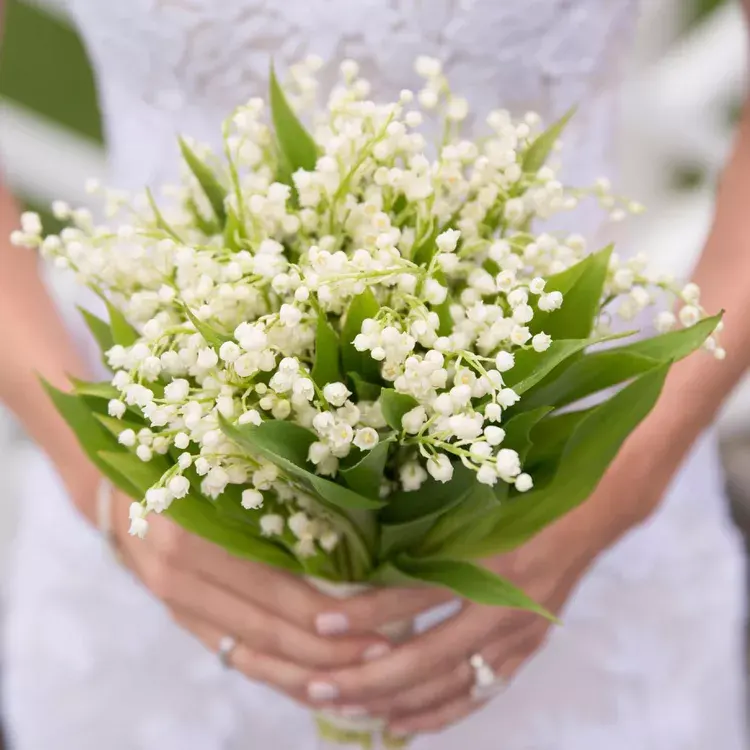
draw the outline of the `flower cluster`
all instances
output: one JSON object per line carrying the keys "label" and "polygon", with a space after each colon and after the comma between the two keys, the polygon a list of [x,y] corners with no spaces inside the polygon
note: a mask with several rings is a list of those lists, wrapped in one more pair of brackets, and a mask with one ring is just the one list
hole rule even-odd
{"label": "flower cluster", "polygon": [[[475,472],[480,484],[506,483],[523,493],[534,485],[516,449],[505,444],[504,415],[520,400],[509,379],[518,352],[545,353],[553,343],[543,324],[566,300],[548,280],[587,256],[584,238],[537,231],[538,221],[596,199],[617,219],[641,207],[613,197],[604,179],[588,190],[563,186],[553,166],[535,164],[528,154],[544,140],[539,117],[531,112],[519,121],[500,109],[487,116],[488,136],[479,142],[461,136],[468,103],[450,91],[438,61],[424,57],[416,65],[426,84],[417,94],[404,89],[396,102],[379,104],[367,99],[369,86],[352,60],[342,64],[342,79],[311,132],[317,150],[309,165],[291,170],[280,152],[260,98],[241,106],[224,125],[224,159],[198,143],[183,141],[186,164],[181,184],[164,188],[157,209],[153,196],[101,190],[110,222],[99,226],[90,212],[55,204],[55,215],[71,224],[58,235],[43,236],[38,216],[26,213],[13,241],[38,248],[59,267],[69,268],[120,312],[135,332],[131,342],[116,344],[105,353],[118,395],[109,402],[109,415],[123,422],[117,439],[145,462],[169,455],[171,467],[131,510],[132,534],[144,535],[149,512],[161,512],[186,495],[197,475],[201,493],[214,500],[236,485],[243,509],[258,510],[262,535],[288,538],[301,557],[335,549],[339,534],[294,481],[271,462],[248,455],[222,432],[222,423],[259,426],[268,420],[289,420],[311,432],[307,461],[313,472],[329,478],[387,440],[392,445],[382,478],[381,494],[418,490],[428,478],[447,483],[459,463]],[[655,302],[658,295],[671,293],[684,302],[677,316],[663,311],[656,320],[660,330],[695,324],[703,315],[695,285],[678,288],[669,279],[649,277],[642,259],[623,261],[611,256],[598,325],[603,332],[616,314],[627,320]],[[319,61],[312,59],[293,67],[293,92],[300,103],[310,100]],[[397,425],[388,420],[380,393],[395,390],[406,402]],[[442,123],[443,137],[433,159],[422,124],[427,118]],[[707,345],[720,357],[722,350],[712,337]],[[128,427],[132,413],[146,421]]]}

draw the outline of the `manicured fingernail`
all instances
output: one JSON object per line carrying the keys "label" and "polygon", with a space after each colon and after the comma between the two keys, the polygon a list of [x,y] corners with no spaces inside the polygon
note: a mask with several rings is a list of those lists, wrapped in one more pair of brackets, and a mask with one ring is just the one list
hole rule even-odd
{"label": "manicured fingernail", "polygon": [[360,718],[366,716],[368,712],[365,708],[358,706],[344,706],[336,710],[338,714],[345,718]]}
{"label": "manicured fingernail", "polygon": [[328,701],[336,699],[340,693],[338,689],[334,684],[323,682],[310,682],[307,691],[310,698],[315,701]]}
{"label": "manicured fingernail", "polygon": [[334,612],[322,613],[316,617],[315,624],[316,629],[319,634],[327,636],[345,634],[349,629],[349,621],[346,614]]}
{"label": "manicured fingernail", "polygon": [[378,643],[370,646],[364,651],[362,657],[364,661],[373,661],[381,658],[388,654],[391,650],[387,644],[382,643]]}

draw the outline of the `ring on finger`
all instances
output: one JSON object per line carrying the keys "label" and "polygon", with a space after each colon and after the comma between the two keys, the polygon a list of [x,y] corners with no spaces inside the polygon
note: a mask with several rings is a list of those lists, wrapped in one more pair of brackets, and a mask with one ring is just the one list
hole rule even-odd
{"label": "ring on finger", "polygon": [[481,654],[477,653],[470,657],[469,662],[474,672],[474,683],[471,689],[471,697],[477,701],[486,701],[503,691],[506,686],[506,682],[501,676],[497,675]]}
{"label": "ring on finger", "polygon": [[230,635],[226,635],[221,638],[218,645],[217,656],[222,666],[226,669],[231,669],[231,656],[237,645],[237,639]]}

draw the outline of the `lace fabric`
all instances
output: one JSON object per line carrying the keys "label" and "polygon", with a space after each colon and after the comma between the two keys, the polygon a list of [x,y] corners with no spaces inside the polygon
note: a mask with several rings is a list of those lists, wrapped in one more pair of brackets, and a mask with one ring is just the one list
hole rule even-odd
{"label": "lace fabric", "polygon": [[[417,86],[411,68],[418,53],[439,56],[455,89],[466,95],[479,115],[498,105],[551,117],[578,103],[579,113],[567,148],[568,178],[584,183],[607,171],[613,136],[615,88],[637,15],[635,0],[176,0],[68,0],[90,48],[98,79],[115,183],[135,187],[169,178],[176,166],[175,132],[184,132],[209,142],[217,140],[220,121],[239,101],[265,91],[270,56],[280,69],[311,52],[325,59],[322,87],[331,85],[341,58],[355,58],[373,85],[373,96],[394,95],[405,86]],[[601,557],[568,604],[564,622],[503,695],[465,722],[440,735],[416,740],[414,750],[470,747],[474,750],[695,750],[744,748],[742,654],[744,572],[740,544],[727,516],[713,438],[709,434],[693,452],[657,514]],[[269,689],[222,670],[215,656],[174,625],[163,606],[106,556],[102,543],[70,506],[53,471],[42,462],[29,467],[4,641],[4,697],[14,750],[239,750],[244,749],[305,750],[314,746],[314,730],[307,712]],[[594,227],[594,216],[577,214],[575,227]]]}

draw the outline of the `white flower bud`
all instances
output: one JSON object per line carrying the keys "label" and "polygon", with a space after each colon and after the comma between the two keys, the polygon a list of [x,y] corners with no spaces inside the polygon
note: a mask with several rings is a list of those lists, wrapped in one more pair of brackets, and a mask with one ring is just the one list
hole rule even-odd
{"label": "white flower bud", "polygon": [[700,319],[700,310],[696,307],[692,305],[687,305],[679,310],[679,319],[683,326],[688,327],[695,325]]}
{"label": "white flower bud", "polygon": [[149,526],[148,522],[143,518],[133,518],[131,521],[128,533],[132,536],[136,536],[142,539],[146,536]]}
{"label": "white flower bud", "polygon": [[511,370],[515,363],[515,358],[513,353],[505,351],[501,351],[496,355],[495,364],[496,369],[502,373]]}
{"label": "white flower bud", "polygon": [[323,394],[326,400],[330,404],[338,407],[343,405],[351,394],[347,387],[342,382],[335,382],[333,383],[329,383],[323,387]]}
{"label": "white flower bud", "polygon": [[282,534],[284,529],[284,520],[282,516],[275,514],[268,514],[261,516],[260,521],[261,534],[266,537],[278,535]]}
{"label": "white flower bud", "polygon": [[494,486],[498,480],[498,475],[496,470],[489,464],[483,464],[477,472],[477,481],[485,485]]}
{"label": "white flower bud", "polygon": [[250,409],[239,416],[238,423],[242,425],[248,424],[252,424],[256,426],[260,425],[263,421],[259,412],[254,409]]}
{"label": "white flower bud", "polygon": [[451,480],[454,470],[449,458],[444,454],[438,454],[427,459],[426,467],[429,474],[437,481],[445,483]]}
{"label": "white flower bud", "polygon": [[232,363],[236,361],[241,354],[241,349],[234,341],[226,341],[221,346],[219,350],[219,356],[221,360],[227,363]]}
{"label": "white flower bud", "polygon": [[170,479],[167,485],[169,492],[176,498],[182,498],[187,494],[190,488],[190,484],[188,479],[181,475],[176,475]]}
{"label": "white flower bud", "polygon": [[108,414],[113,417],[119,419],[123,416],[126,410],[126,405],[121,401],[117,399],[113,399],[108,402]]}
{"label": "white flower bud", "polygon": [[443,303],[447,297],[447,288],[442,285],[435,279],[428,279],[425,284],[423,291],[424,297],[430,304],[439,305]]}
{"label": "white flower bud", "polygon": [[505,438],[505,430],[492,424],[484,429],[484,435],[487,441],[490,446],[496,446],[502,443]]}
{"label": "white flower bud", "polygon": [[242,491],[241,498],[241,504],[243,508],[250,510],[261,508],[264,500],[262,493],[255,489],[248,488]]}
{"label": "white flower bud", "polygon": [[424,407],[420,405],[405,413],[402,418],[402,427],[408,434],[417,434],[421,429],[427,419]]}
{"label": "white flower bud", "polygon": [[510,481],[521,473],[520,458],[517,452],[511,449],[501,449],[498,453],[496,459],[496,466],[499,476],[506,481]]}
{"label": "white flower bud", "polygon": [[377,431],[370,427],[365,427],[357,430],[352,443],[361,450],[370,450],[378,444],[379,438]]}
{"label": "white flower bud", "polygon": [[533,487],[533,482],[532,478],[529,474],[525,473],[521,473],[516,477],[515,482],[515,487],[517,491],[522,492],[526,492]]}
{"label": "white flower bud", "polygon": [[541,332],[533,336],[532,341],[532,346],[535,351],[540,353],[546,351],[550,347],[551,343],[551,337],[543,332]]}

